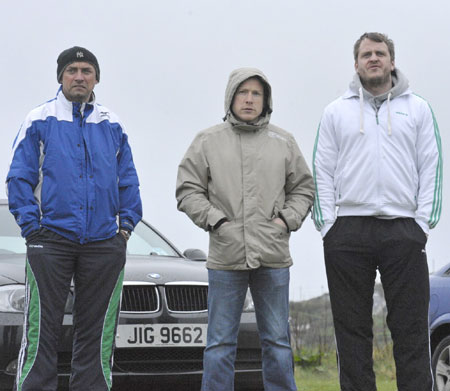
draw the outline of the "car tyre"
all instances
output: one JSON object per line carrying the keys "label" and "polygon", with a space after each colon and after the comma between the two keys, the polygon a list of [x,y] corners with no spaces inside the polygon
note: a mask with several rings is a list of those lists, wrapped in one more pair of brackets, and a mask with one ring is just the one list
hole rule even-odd
{"label": "car tyre", "polygon": [[450,389],[450,335],[441,340],[435,349],[432,356],[432,370],[434,378],[434,387],[435,391],[444,391]]}

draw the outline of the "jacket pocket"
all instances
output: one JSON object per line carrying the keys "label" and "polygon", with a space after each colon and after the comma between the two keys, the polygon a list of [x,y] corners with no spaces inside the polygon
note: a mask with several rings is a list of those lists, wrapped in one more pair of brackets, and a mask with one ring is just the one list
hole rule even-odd
{"label": "jacket pocket", "polygon": [[243,229],[242,224],[239,224],[234,221],[230,221],[222,224],[218,229],[210,232],[209,249],[208,260],[211,260],[215,265],[220,264],[227,268],[235,264],[242,263],[244,256],[244,248]]}
{"label": "jacket pocket", "polygon": [[335,198],[337,201],[341,198],[343,190],[343,178],[345,178],[348,164],[348,159],[345,159],[343,162],[339,163],[335,173]]}
{"label": "jacket pocket", "polygon": [[266,264],[274,263],[278,264],[290,260],[289,241],[290,233],[288,233],[286,228],[270,220],[261,224],[260,231],[260,247],[261,257],[265,265]]}

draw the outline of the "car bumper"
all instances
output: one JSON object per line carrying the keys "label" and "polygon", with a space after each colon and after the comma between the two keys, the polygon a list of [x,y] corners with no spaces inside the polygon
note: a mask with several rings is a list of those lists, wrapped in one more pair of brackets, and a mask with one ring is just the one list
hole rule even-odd
{"label": "car bumper", "polygon": [[[134,382],[149,384],[174,381],[179,383],[182,375],[183,381],[200,382],[203,371],[203,353],[204,347],[139,347],[137,348],[116,348],[114,355],[113,380],[115,384]],[[261,352],[255,319],[253,313],[244,313],[241,319],[235,368],[237,388],[247,387],[261,383]],[[7,321],[0,325],[0,389],[12,389],[14,380],[18,353],[21,345],[23,316],[19,314],[8,314]],[[71,323],[71,316],[65,316],[62,332],[59,344],[58,361],[58,373],[60,386],[67,386],[70,375],[72,330]],[[158,318],[158,321],[178,323],[205,323],[208,316],[204,313],[191,317],[180,317],[168,319],[164,316]],[[150,321],[139,316],[121,316],[120,324],[146,323]],[[2,320],[7,319],[2,315]]]}

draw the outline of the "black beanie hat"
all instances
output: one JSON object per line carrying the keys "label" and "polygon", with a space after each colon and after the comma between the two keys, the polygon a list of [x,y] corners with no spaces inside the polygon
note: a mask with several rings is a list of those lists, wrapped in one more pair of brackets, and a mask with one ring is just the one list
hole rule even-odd
{"label": "black beanie hat", "polygon": [[91,64],[95,68],[96,74],[96,79],[98,83],[100,79],[100,71],[98,62],[94,54],[88,50],[82,47],[76,46],[65,50],[58,56],[57,63],[57,77],[58,83],[61,83],[62,75],[66,67],[70,64],[74,62],[86,62]]}

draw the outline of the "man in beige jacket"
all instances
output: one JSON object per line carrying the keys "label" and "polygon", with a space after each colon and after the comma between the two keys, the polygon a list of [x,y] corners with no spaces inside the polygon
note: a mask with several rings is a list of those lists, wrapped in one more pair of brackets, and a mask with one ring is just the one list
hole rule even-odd
{"label": "man in beige jacket", "polygon": [[263,355],[263,377],[265,390],[296,390],[293,374],[288,322],[289,308],[289,268],[292,264],[289,248],[290,232],[298,230],[310,210],[314,196],[313,179],[293,136],[285,131],[269,123],[272,110],[271,87],[266,77],[260,70],[252,68],[240,68],[231,73],[226,91],[224,122],[198,133],[179,166],[176,194],[179,209],[187,214],[196,225],[211,233],[207,265],[209,277],[208,309],[209,317],[207,344],[204,355],[203,391],[224,391],[233,390],[236,347],[239,323],[248,286],[253,296]]}

